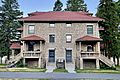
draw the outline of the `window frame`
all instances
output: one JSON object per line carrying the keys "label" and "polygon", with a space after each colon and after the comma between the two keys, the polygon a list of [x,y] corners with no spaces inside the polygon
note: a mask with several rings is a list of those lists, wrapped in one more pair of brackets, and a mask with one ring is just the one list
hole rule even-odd
{"label": "window frame", "polygon": [[[72,42],[72,34],[66,34],[66,39],[66,43],[71,43]],[[67,36],[71,37],[70,41],[67,37]]]}
{"label": "window frame", "polygon": [[66,27],[72,27],[72,23],[66,23]]}
{"label": "window frame", "polygon": [[[35,25],[29,25],[28,26],[28,34],[35,34]],[[31,26],[34,27],[33,30],[30,30],[30,28]],[[31,31],[32,31],[32,32],[31,33]]]}
{"label": "window frame", "polygon": [[[93,24],[87,24],[87,34],[89,35],[93,35],[94,31],[93,33]],[[88,31],[88,28],[89,30],[91,26],[92,31]]]}
{"label": "window frame", "polygon": [[53,22],[54,23],[49,23],[49,27],[53,27],[54,28],[55,27],[55,23]]}
{"label": "window frame", "polygon": [[[49,43],[55,43],[55,34],[49,34]],[[51,36],[54,36],[54,41],[51,40]]]}

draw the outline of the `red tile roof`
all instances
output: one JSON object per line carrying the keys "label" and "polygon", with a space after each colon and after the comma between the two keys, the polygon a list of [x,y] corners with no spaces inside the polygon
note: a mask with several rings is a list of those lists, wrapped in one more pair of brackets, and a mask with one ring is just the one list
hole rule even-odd
{"label": "red tile roof", "polygon": [[30,35],[32,36],[28,36],[21,39],[21,40],[26,41],[33,41],[31,40],[38,41],[46,41],[44,39],[40,37],[35,35]]}
{"label": "red tile roof", "polygon": [[22,31],[23,29],[23,27],[19,28],[17,28],[18,31]]}
{"label": "red tile roof", "polygon": [[76,40],[77,41],[102,41],[102,39],[100,38],[95,37],[86,35],[87,36],[84,36]]}
{"label": "red tile roof", "polygon": [[83,12],[78,12],[64,11],[59,12],[61,11],[51,12],[53,11],[49,12],[38,12],[32,13],[31,12],[32,16],[30,16],[19,19],[19,21],[100,21],[105,20],[97,17],[90,16],[89,13]]}
{"label": "red tile roof", "polygon": [[10,49],[20,49],[21,47],[20,43],[16,42],[13,42],[11,46],[10,45]]}

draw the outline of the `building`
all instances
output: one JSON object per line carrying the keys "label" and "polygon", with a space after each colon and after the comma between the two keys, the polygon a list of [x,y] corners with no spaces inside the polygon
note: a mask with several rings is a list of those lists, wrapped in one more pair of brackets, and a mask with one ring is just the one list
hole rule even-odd
{"label": "building", "polygon": [[[100,67],[100,62],[102,62],[111,67],[114,66],[114,63],[108,59],[108,58],[101,54],[100,53],[100,43],[102,40],[99,35],[99,22],[103,21],[103,19],[97,17],[93,17],[91,13],[83,12],[75,12],[68,11],[64,11],[60,12],[36,12],[28,14],[28,17],[25,17],[21,19],[19,19],[19,21],[23,26],[23,27],[18,29],[19,32],[20,30],[21,36],[21,45],[17,43],[11,45],[11,47],[13,55],[15,54],[16,47],[20,49],[20,53],[17,53],[15,57],[9,61],[12,62],[18,62],[22,57],[23,59],[23,63],[29,67],[37,67],[42,68],[44,67],[51,70],[56,69],[54,68],[65,66],[63,67],[69,71],[69,70],[73,70],[76,68],[85,69],[90,68],[94,68],[99,69]],[[56,64],[60,63],[59,65]],[[60,64],[61,63],[63,63],[64,64]]]}

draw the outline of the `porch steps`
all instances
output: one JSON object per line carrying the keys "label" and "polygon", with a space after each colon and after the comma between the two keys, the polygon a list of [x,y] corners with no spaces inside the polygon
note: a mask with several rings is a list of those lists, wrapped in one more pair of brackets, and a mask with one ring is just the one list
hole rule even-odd
{"label": "porch steps", "polygon": [[46,67],[47,71],[46,69],[46,73],[50,73],[53,72],[54,69],[56,69],[56,67],[55,63],[51,64],[53,63],[48,63]]}
{"label": "porch steps", "polygon": [[113,63],[110,59],[109,59],[103,55],[101,53],[100,55],[100,59],[99,57],[100,61],[101,61],[110,67],[115,67],[114,61]]}
{"label": "porch steps", "polygon": [[14,67],[17,62],[22,58],[21,53],[17,54],[16,57],[15,55],[13,59],[12,57],[11,59],[7,61],[7,65],[8,63],[7,67]]}
{"label": "porch steps", "polygon": [[75,64],[71,63],[66,63],[66,67],[65,67],[68,72],[71,73],[76,73],[75,70]]}

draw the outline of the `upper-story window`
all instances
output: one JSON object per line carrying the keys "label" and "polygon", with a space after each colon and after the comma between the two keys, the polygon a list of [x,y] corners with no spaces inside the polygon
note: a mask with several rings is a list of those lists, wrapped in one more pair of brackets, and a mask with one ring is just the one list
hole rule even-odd
{"label": "upper-story window", "polygon": [[28,28],[28,33],[30,34],[34,34],[35,32],[35,25],[29,25]]}
{"label": "upper-story window", "polygon": [[66,27],[71,27],[73,25],[70,23],[66,23]]}
{"label": "upper-story window", "polygon": [[49,23],[49,27],[55,27],[55,23]]}
{"label": "upper-story window", "polygon": [[50,43],[54,43],[55,41],[55,35],[54,34],[50,34],[49,37],[49,41]]}
{"label": "upper-story window", "polygon": [[72,39],[72,35],[70,34],[66,34],[66,43],[71,43]]}
{"label": "upper-story window", "polygon": [[87,34],[93,34],[93,25],[87,25]]}

